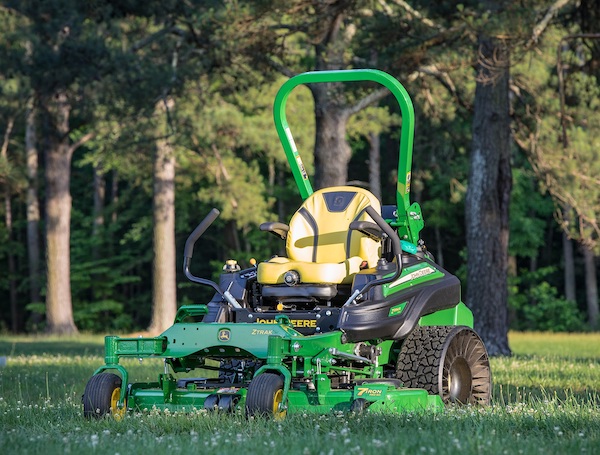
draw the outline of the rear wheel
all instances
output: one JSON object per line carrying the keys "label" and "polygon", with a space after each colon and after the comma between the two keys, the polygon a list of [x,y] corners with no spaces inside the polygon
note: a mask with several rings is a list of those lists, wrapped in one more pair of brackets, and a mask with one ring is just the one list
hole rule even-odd
{"label": "rear wheel", "polygon": [[83,412],[85,418],[100,418],[111,413],[117,419],[121,419],[126,411],[126,407],[119,409],[117,405],[120,397],[122,381],[120,377],[112,373],[101,373],[90,378],[87,384],[82,398],[83,404]]}
{"label": "rear wheel", "polygon": [[282,419],[286,416],[286,411],[280,409],[280,404],[282,403],[284,382],[282,377],[276,374],[270,373],[263,373],[252,380],[248,388],[246,399],[246,416],[258,416],[273,417],[276,419]]}
{"label": "rear wheel", "polygon": [[460,326],[435,326],[431,327],[419,327],[408,336],[403,344],[398,358],[396,375],[403,383],[405,387],[426,389],[430,394],[439,394],[445,403],[472,404],[489,405],[491,398],[491,374],[488,355],[482,340],[471,328]]}

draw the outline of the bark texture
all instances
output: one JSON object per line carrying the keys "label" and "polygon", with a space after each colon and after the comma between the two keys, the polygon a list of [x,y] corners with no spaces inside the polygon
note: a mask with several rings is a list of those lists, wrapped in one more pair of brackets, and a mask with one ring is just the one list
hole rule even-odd
{"label": "bark texture", "polygon": [[599,312],[598,289],[594,252],[588,247],[584,245],[583,247],[585,270],[586,286],[586,297],[588,320],[590,327],[595,330],[599,328]]}
{"label": "bark texture", "polygon": [[46,303],[47,331],[54,334],[70,334],[78,332],[73,317],[70,281],[70,217],[72,204],[70,192],[70,170],[72,154],[74,149],[69,142],[69,120],[71,106],[66,91],[58,89],[54,94],[43,98],[43,105],[48,131],[47,139],[45,176],[46,180],[46,211],[47,223],[46,232],[47,254],[46,260],[47,268],[47,286]]}
{"label": "bark texture", "polygon": [[563,248],[564,264],[564,273],[565,295],[566,299],[572,301],[576,301],[575,271],[574,260],[573,242],[564,231],[562,237]]}
{"label": "bark texture", "polygon": [[507,276],[508,268],[509,206],[512,181],[510,163],[510,130],[508,77],[509,51],[502,41],[481,35],[479,42],[479,72],[476,86],[471,157],[468,188],[466,198],[466,223],[468,258],[467,269],[467,305],[473,310],[476,329],[483,339],[490,355],[511,355],[507,338],[508,326],[508,299]]}
{"label": "bark texture", "polygon": [[154,254],[153,269],[153,295],[152,318],[148,331],[154,334],[162,332],[172,325],[177,310],[176,289],[176,271],[175,232],[175,154],[168,138],[157,139],[154,166],[154,184],[153,207],[154,230],[153,237]]}
{"label": "bark texture", "polygon": [[[20,327],[20,314],[18,306],[18,302],[16,278],[16,267],[15,256],[12,250],[7,251],[8,271],[9,293],[11,317],[11,328],[14,333],[18,332]],[[10,176],[6,176],[3,180],[4,185],[4,198],[5,222],[7,233],[7,240],[10,245],[13,241],[12,206],[11,197],[12,189],[10,183]],[[3,161],[8,163],[8,149],[10,138],[14,124],[14,118],[10,117],[8,120],[1,149],[0,155]]]}
{"label": "bark texture", "polygon": [[349,113],[330,99],[330,92],[328,88],[334,84],[316,84],[312,91],[315,103],[315,112],[316,130],[314,159],[315,171],[315,189],[346,184],[348,177],[348,167],[351,156],[351,149],[346,138],[346,129]]}
{"label": "bark texture", "polygon": [[35,102],[31,100],[26,113],[26,123],[25,140],[27,171],[27,194],[26,198],[27,210],[27,245],[29,270],[30,290],[30,302],[40,302],[40,256],[39,229],[40,215],[38,193],[38,152],[36,144],[36,115]]}

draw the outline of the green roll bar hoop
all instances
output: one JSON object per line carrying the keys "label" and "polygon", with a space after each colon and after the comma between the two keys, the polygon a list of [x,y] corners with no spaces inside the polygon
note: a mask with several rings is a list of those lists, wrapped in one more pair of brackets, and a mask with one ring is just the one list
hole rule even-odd
{"label": "green roll bar hoop", "polygon": [[409,95],[405,88],[392,76],[382,71],[371,69],[319,71],[303,73],[293,77],[284,83],[277,93],[274,103],[274,120],[277,132],[301,195],[304,200],[313,193],[313,189],[289,127],[285,111],[288,95],[300,84],[370,81],[379,83],[388,89],[394,96],[399,104],[402,120],[398,165],[398,177],[396,201],[397,209],[397,218],[389,224],[399,229],[400,238],[417,244],[419,232],[423,226],[421,211],[417,203],[410,205],[410,188],[414,130],[414,109]]}

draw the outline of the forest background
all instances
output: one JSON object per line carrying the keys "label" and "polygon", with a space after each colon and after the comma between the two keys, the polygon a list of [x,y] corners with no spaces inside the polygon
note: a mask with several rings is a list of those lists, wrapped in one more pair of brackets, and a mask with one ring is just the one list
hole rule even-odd
{"label": "forest background", "polygon": [[[281,252],[283,245],[257,228],[263,221],[287,221],[301,202],[273,126],[272,103],[277,89],[286,78],[303,71],[370,67],[387,71],[407,87],[416,109],[416,124],[411,197],[422,205],[426,227],[421,235],[438,262],[463,280],[463,292],[491,354],[508,354],[507,328],[521,330],[584,331],[598,328],[598,274],[600,197],[600,0],[431,2],[426,0],[150,1],[3,0],[0,4],[0,194],[2,198],[0,232],[0,331],[54,333],[160,331],[170,325],[178,304],[204,302],[210,292],[186,281],[181,271],[183,245],[188,235],[213,206],[222,215],[199,242],[192,267],[197,276],[216,277],[226,259],[234,258],[243,266]],[[387,204],[395,203],[400,112],[384,91],[360,84],[347,88],[329,84],[297,89],[288,103],[288,118],[299,149],[316,187],[350,183],[368,187]]]}

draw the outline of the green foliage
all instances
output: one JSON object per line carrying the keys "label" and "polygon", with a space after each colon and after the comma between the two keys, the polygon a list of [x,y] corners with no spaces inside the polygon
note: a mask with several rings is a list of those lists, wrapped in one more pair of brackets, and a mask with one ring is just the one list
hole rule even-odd
{"label": "green foliage", "polygon": [[[600,167],[598,156],[600,145],[599,99],[600,95],[600,85],[595,75],[588,72],[587,66],[597,66],[587,48],[577,39],[561,42],[561,38],[573,32],[558,25],[549,31],[538,52],[530,55],[528,59],[518,63],[512,72],[519,90],[516,106],[519,128],[516,133],[517,140],[527,151],[531,165],[537,177],[560,208],[559,213],[562,228],[571,237],[600,251],[598,242],[600,231],[597,221],[600,217],[600,187],[599,183]],[[564,111],[561,112],[559,79],[556,75],[556,48],[561,50],[560,56],[563,67]]]}
{"label": "green foliage", "polygon": [[537,183],[531,170],[524,168],[515,168],[513,172],[513,187],[511,195],[510,220],[509,254],[514,256],[535,258],[545,241],[545,232],[547,228],[547,220],[552,217],[554,210],[554,204],[549,198],[540,193],[537,187]]}
{"label": "green foliage", "polygon": [[[251,256],[261,260],[281,251],[283,243],[255,228],[260,222],[278,219],[284,222],[301,203],[272,123],[272,102],[285,74],[325,67],[375,67],[389,71],[407,86],[417,116],[412,195],[422,204],[426,226],[423,235],[431,252],[443,251],[445,267],[460,274],[464,272],[464,204],[475,80],[472,68],[478,30],[510,34],[514,46],[511,65],[514,134],[531,163],[527,164],[519,151],[514,156],[510,230],[510,254],[544,266],[561,261],[548,192],[561,209],[563,226],[575,239],[595,242],[599,212],[599,83],[593,71],[591,47],[580,41],[561,46],[565,67],[567,147],[561,146],[556,50],[563,35],[579,32],[574,15],[560,16],[539,39],[534,52],[523,54],[518,41],[529,38],[532,23],[546,11],[548,2],[491,2],[506,8],[492,12],[481,11],[482,2],[377,2],[233,1],[143,2],[9,1],[0,9],[0,138],[10,117],[16,120],[6,159],[0,160],[1,188],[8,182],[13,205],[13,241],[9,243],[5,225],[0,221],[0,290],[8,293],[7,252],[15,253],[20,307],[29,303],[26,240],[24,133],[24,109],[29,98],[66,86],[72,103],[70,140],[74,142],[90,131],[96,136],[75,152],[72,176],[73,215],[71,226],[72,290],[76,321],[87,330],[131,330],[144,327],[150,314],[152,247],[152,157],[155,141],[165,133],[177,152],[176,238],[179,256],[187,235],[214,205],[223,213],[200,242],[193,266],[199,275],[210,277],[229,256],[246,265]],[[396,186],[397,128],[402,121],[388,99],[349,118],[348,138],[354,151],[352,179],[367,181],[365,135],[371,131],[381,134],[381,175],[385,203],[393,202]],[[514,285],[513,301],[524,328],[577,327],[575,306],[560,298],[561,276],[556,272],[541,276],[523,275]],[[290,95],[286,113],[309,175],[314,175],[312,156],[315,141],[314,102],[310,89],[301,86]],[[102,227],[94,233],[92,202],[92,166],[107,180]],[[178,300],[200,301],[202,292],[179,276]],[[358,83],[346,92],[330,92],[341,101],[356,102],[367,90]],[[155,105],[167,95],[175,101],[169,113],[159,115]],[[48,139],[47,123],[38,122],[38,148],[42,151]],[[0,304],[4,325],[8,324],[8,300],[5,295]],[[43,184],[38,195],[44,203],[45,189]],[[559,314],[571,315],[568,324]]]}
{"label": "green foliage", "polygon": [[556,268],[546,267],[533,272],[522,271],[517,277],[512,277],[510,285],[509,306],[512,316],[510,324],[511,328],[518,330],[548,331],[555,332],[573,332],[585,330],[585,322],[575,303],[559,296],[556,288],[551,285],[545,280]]}
{"label": "green foliage", "polygon": [[130,315],[124,313],[124,304],[111,300],[101,300],[86,304],[74,305],[74,319],[77,326],[80,330],[91,332],[99,332],[104,331],[108,328],[115,332],[120,333],[132,330],[133,321]]}

